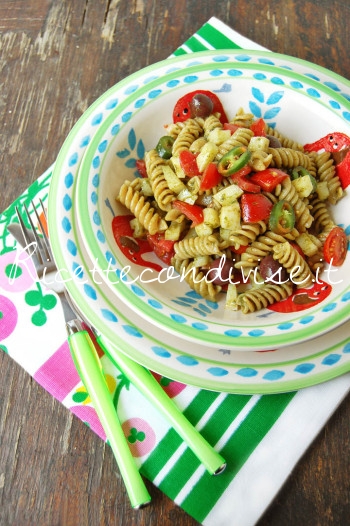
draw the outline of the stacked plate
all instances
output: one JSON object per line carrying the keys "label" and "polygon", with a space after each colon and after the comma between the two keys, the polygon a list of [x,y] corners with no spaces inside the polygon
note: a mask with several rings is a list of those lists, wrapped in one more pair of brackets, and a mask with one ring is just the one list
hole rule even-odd
{"label": "stacked plate", "polygon": [[[174,275],[151,253],[143,254],[136,263],[119,250],[114,235],[115,219],[130,213],[115,199],[124,180],[133,180],[137,174],[136,164],[146,151],[154,148],[164,131],[164,126],[172,122],[172,112],[177,99],[196,88],[217,93],[230,119],[241,107],[303,145],[336,131],[350,135],[350,82],[324,69],[297,59],[267,52],[223,50],[219,52],[205,52],[167,60],[149,67],[123,80],[104,94],[84,113],[66,140],[56,162],[49,194],[49,230],[53,251],[62,279],[87,320],[114,345],[140,363],[164,376],[204,388],[241,393],[271,393],[291,390],[321,382],[350,370],[349,306],[350,290],[349,259],[340,267],[329,269],[306,293],[307,301],[287,312],[265,309],[249,314],[225,309],[225,296],[217,303],[205,300]],[[331,211],[334,221],[349,232],[350,228],[346,212],[350,196],[345,195]]]}

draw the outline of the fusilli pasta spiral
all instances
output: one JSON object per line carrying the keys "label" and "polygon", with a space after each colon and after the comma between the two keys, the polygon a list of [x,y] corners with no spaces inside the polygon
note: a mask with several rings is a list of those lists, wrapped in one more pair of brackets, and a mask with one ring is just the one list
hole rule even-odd
{"label": "fusilli pasta spiral", "polygon": [[132,187],[127,180],[121,187],[118,196],[118,200],[130,210],[139,221],[143,227],[147,229],[152,234],[166,230],[168,225],[164,219],[160,216],[146,199],[140,192]]}
{"label": "fusilli pasta spiral", "polygon": [[161,210],[168,211],[171,209],[171,204],[175,197],[174,191],[170,190],[167,182],[164,176],[163,166],[168,165],[167,161],[161,158],[158,154],[156,150],[151,150],[146,152],[145,157],[146,168],[148,176],[156,202]]}
{"label": "fusilli pasta spiral", "polygon": [[299,287],[303,287],[303,288],[311,286],[315,282],[315,278],[310,268],[297,250],[288,242],[277,243],[273,248],[273,257],[286,269],[289,274],[293,273],[293,282]]}
{"label": "fusilli pasta spiral", "polygon": [[192,261],[190,259],[184,260],[180,260],[175,258],[171,261],[175,269],[186,282],[190,287],[193,290],[199,294],[204,298],[211,301],[217,301],[217,296],[220,292],[222,290],[220,286],[215,285],[205,279],[205,273],[198,268],[194,266]]}
{"label": "fusilli pasta spiral", "polygon": [[180,241],[176,242],[174,246],[175,254],[175,258],[183,260],[203,255],[218,255],[222,254],[222,253],[219,247],[219,242],[216,236],[212,235],[206,236],[201,236],[186,238]]}
{"label": "fusilli pasta spiral", "polygon": [[281,284],[265,283],[260,286],[249,290],[240,294],[237,299],[237,305],[241,307],[242,312],[245,314],[251,313],[267,307],[267,306],[287,298],[293,293],[293,286],[291,282]]}

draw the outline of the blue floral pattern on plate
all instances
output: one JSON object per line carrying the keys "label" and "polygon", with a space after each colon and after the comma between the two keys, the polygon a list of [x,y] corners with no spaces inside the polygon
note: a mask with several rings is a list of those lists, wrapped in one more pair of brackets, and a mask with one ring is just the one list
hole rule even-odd
{"label": "blue floral pattern on plate", "polygon": [[[325,380],[349,370],[350,345],[347,326],[338,327],[330,340],[329,333],[315,341],[316,352],[312,353],[308,345],[284,348],[272,353],[242,352],[218,347],[214,348],[193,344],[190,355],[185,349],[189,345],[175,337],[170,339],[174,345],[165,344],[166,334],[139,317],[126,306],[119,308],[111,298],[109,289],[102,285],[98,286],[91,276],[91,262],[82,244],[73,206],[79,167],[88,146],[101,123],[117,106],[126,93],[134,93],[140,85],[144,85],[171,70],[182,69],[191,60],[187,57],[161,65],[153,66],[123,81],[103,95],[84,115],[74,128],[62,149],[56,164],[49,197],[50,217],[50,228],[56,261],[62,270],[66,267],[67,287],[91,323],[122,350],[144,365],[164,375],[202,387],[245,393],[262,392],[266,393],[295,389]],[[228,59],[232,60],[274,63],[274,54],[257,52],[218,54],[210,53],[197,55],[196,61],[209,60],[213,62],[223,62]],[[299,73],[303,69],[321,77],[320,82],[329,82],[329,72],[297,60],[278,56],[275,61],[285,62],[281,67],[295,68]],[[335,77],[334,84],[338,93],[345,91],[342,80]],[[135,139],[129,142],[130,152],[134,151],[136,147],[144,147]],[[152,96],[159,96],[157,92],[151,90]],[[131,117],[125,112],[123,120]]]}

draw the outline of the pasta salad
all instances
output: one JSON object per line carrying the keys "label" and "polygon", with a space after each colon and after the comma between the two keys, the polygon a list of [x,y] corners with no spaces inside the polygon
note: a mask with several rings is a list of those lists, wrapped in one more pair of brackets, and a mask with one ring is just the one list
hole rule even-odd
{"label": "pasta salad", "polygon": [[320,282],[320,273],[327,265],[342,266],[346,256],[348,242],[344,230],[335,223],[329,210],[329,204],[336,204],[344,194],[344,186],[338,176],[336,162],[330,151],[313,151],[281,133],[242,108],[229,121],[217,95],[202,90],[189,93],[177,102],[173,114],[173,122],[165,126],[165,133],[154,148],[146,152],[145,157],[137,163],[140,177],[123,182],[117,198],[133,215],[130,224],[134,240],[146,239],[158,257],[175,269],[192,289],[210,301],[217,301],[221,292],[226,292],[226,308],[247,313],[259,310],[291,297],[296,290],[311,287]]}

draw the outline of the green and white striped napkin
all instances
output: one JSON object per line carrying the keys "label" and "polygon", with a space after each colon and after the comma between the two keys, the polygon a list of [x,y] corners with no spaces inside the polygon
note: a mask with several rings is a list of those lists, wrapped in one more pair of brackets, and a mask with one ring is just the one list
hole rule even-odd
{"label": "green and white striped napkin", "polygon": [[[107,381],[132,451],[143,475],[151,481],[200,523],[209,526],[251,526],[256,523],[274,498],[295,465],[350,389],[350,374],[344,375],[332,381],[296,392],[272,395],[236,395],[203,390],[156,376],[163,387],[190,420],[227,461],[227,468],[220,476],[214,477],[209,475],[179,436],[150,404],[111,363],[105,355],[101,359]],[[28,266],[19,267],[10,285],[9,276],[17,260],[15,243],[5,227],[15,219],[15,204],[21,207],[35,197],[47,198],[51,175],[50,168],[0,216],[0,348],[14,359],[39,383],[102,438],[106,438],[85,390],[74,368],[66,340],[65,325],[60,307],[51,292],[44,290],[34,277],[36,273]],[[264,49],[231,29],[215,18],[211,19],[202,27],[173,54],[178,55],[208,49],[233,48]]]}

